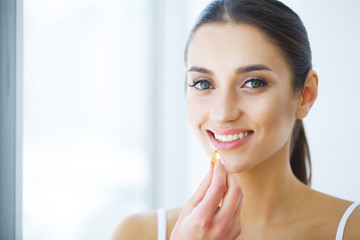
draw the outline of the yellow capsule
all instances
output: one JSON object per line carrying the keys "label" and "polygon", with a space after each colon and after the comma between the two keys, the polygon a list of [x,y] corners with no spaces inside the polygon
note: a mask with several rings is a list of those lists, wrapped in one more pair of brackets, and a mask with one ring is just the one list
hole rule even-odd
{"label": "yellow capsule", "polygon": [[216,150],[215,149],[212,155],[212,163],[214,163],[215,165],[216,161],[220,160],[220,153]]}

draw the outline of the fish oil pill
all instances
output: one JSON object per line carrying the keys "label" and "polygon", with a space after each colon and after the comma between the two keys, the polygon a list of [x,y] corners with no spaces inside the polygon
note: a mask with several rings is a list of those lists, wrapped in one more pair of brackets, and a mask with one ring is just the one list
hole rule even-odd
{"label": "fish oil pill", "polygon": [[220,160],[220,153],[216,150],[215,149],[212,155],[212,163],[214,163],[215,165],[216,161]]}

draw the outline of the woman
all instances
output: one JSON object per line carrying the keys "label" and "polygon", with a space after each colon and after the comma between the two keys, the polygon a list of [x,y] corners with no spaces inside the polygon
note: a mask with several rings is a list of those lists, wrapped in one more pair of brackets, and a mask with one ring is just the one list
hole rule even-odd
{"label": "woman", "polygon": [[130,217],[119,226],[114,239],[166,239],[230,239],[360,239],[360,207],[353,203],[320,193],[309,188],[311,177],[309,151],[302,122],[317,98],[318,76],[312,68],[310,47],[306,31],[299,17],[285,5],[275,0],[220,0],[213,2],[205,9],[190,36],[185,53],[187,72],[187,102],[188,114],[194,131],[201,141],[210,157],[214,150],[219,150],[222,160],[211,164],[207,175],[192,197],[182,208],[169,210],[162,212],[151,212]]}

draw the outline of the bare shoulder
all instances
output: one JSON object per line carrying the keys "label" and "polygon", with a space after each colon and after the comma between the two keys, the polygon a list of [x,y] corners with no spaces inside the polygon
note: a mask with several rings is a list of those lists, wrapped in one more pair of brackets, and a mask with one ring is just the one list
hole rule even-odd
{"label": "bare shoulder", "polygon": [[141,240],[142,239],[147,239],[151,240],[152,239],[157,240],[157,213],[154,209],[154,211],[150,211],[142,213],[134,214],[127,217],[118,225],[114,233],[112,240],[118,240],[137,239]]}
{"label": "bare shoulder", "polygon": [[[319,192],[312,190],[311,195],[310,201],[311,211],[316,215],[313,215],[315,222],[314,226],[316,227],[316,230],[320,235],[316,236],[318,240],[321,235],[321,239],[333,239],[337,232],[340,221],[347,209],[351,206],[353,202],[338,198]],[[343,239],[347,240],[360,239],[360,207],[358,206],[352,213],[348,219],[345,228]]]}
{"label": "bare shoulder", "polygon": [[347,240],[351,240],[360,239],[360,206],[357,206],[348,219],[345,229],[343,239]]}

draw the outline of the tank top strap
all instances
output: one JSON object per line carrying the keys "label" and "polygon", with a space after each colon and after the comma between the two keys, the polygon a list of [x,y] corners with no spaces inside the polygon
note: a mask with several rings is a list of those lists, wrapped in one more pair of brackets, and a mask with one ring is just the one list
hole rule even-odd
{"label": "tank top strap", "polygon": [[346,223],[348,219],[352,213],[356,208],[356,207],[360,205],[360,202],[355,202],[349,206],[343,215],[339,223],[337,231],[335,240],[342,240],[343,238],[344,231]]}
{"label": "tank top strap", "polygon": [[160,240],[166,240],[166,231],[167,227],[166,218],[166,210],[163,208],[159,208],[157,211],[157,239]]}

